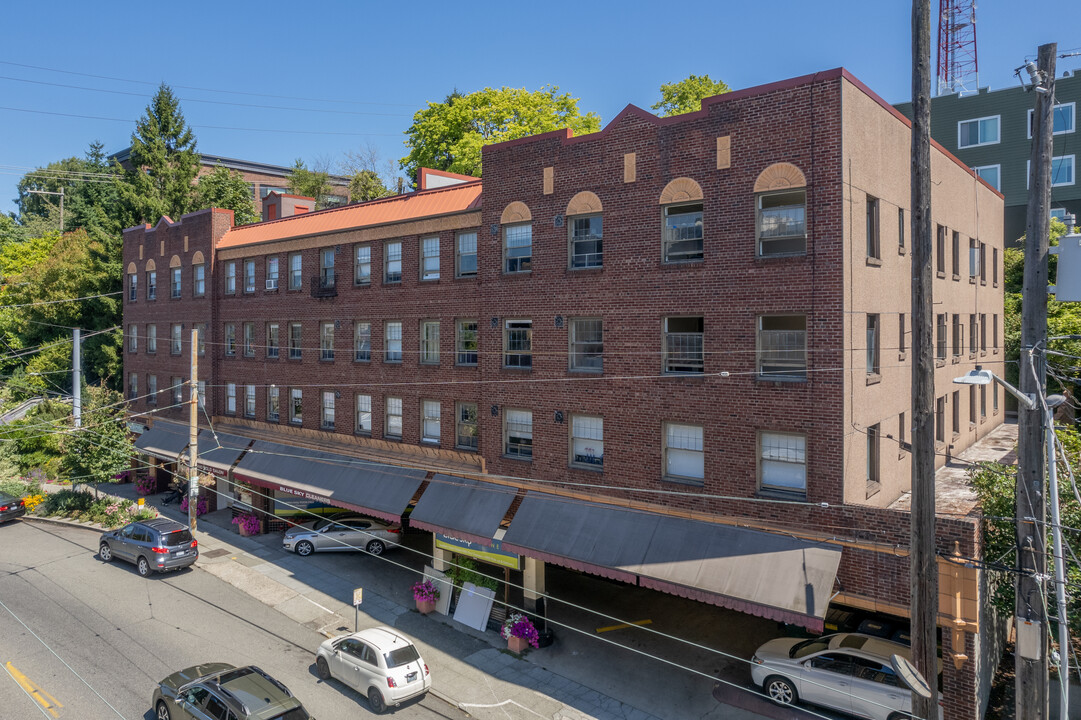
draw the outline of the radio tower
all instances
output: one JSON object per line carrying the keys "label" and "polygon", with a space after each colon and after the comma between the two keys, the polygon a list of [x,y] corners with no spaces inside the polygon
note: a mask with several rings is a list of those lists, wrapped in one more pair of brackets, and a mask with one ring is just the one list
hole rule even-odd
{"label": "radio tower", "polygon": [[978,90],[978,65],[977,60],[975,0],[940,0],[940,12],[938,38],[937,79],[937,95],[971,92]]}

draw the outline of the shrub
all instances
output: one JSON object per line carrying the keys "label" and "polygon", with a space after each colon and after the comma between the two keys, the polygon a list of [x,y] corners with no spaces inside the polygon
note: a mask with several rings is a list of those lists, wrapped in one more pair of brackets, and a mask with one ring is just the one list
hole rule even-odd
{"label": "shrub", "polygon": [[412,587],[415,601],[420,602],[435,602],[440,596],[440,592],[431,580],[423,580],[425,581],[415,583]]}
{"label": "shrub", "polygon": [[153,478],[148,475],[140,475],[136,477],[134,484],[137,492],[142,495],[148,495],[156,490],[157,483],[157,479]]}
{"label": "shrub", "polygon": [[[198,497],[196,509],[196,517],[201,516],[207,513],[209,508],[209,503],[207,497],[201,493]],[[188,497],[186,494],[181,501],[180,511],[185,512],[188,512],[189,502]]]}
{"label": "shrub", "polygon": [[476,562],[469,558],[458,558],[455,566],[446,571],[447,578],[451,580],[456,588],[461,589],[466,582],[472,582],[475,586],[497,591],[499,584],[497,580],[478,572]]}
{"label": "shrub", "polygon": [[[246,533],[252,535],[259,533],[260,529],[260,520],[255,514],[249,513],[245,513],[233,518],[232,523],[239,526]],[[198,505],[197,510],[198,513]]]}

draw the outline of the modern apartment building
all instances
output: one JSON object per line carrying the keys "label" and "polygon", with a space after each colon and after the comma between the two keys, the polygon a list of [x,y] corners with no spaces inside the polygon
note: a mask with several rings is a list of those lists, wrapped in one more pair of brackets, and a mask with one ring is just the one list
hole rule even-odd
{"label": "modern apartment building", "polygon": [[[1004,237],[1008,246],[1016,245],[1019,238],[1025,233],[1032,131],[1032,117],[1036,95],[1018,86],[993,91],[983,87],[975,94],[938,96],[931,99],[931,136],[945,149],[963,161],[981,177],[1004,194]],[[1081,76],[1067,72],[1055,80],[1055,102],[1053,124],[1051,215],[1060,219],[1070,216],[1081,220],[1081,184],[1077,176],[1080,153],[1077,144],[1077,113],[1081,98]],[[911,102],[896,105],[902,113],[911,118]]]}
{"label": "modern apartment building", "polygon": [[[908,515],[901,502],[910,485],[910,128],[904,117],[846,71],[838,69],[708,98],[699,112],[661,119],[630,105],[598,133],[576,137],[564,130],[484,147],[484,182],[423,170],[416,193],[234,228],[228,211],[208,210],[125,231],[125,380],[133,420],[150,426],[137,446],[167,469],[187,443],[186,407],[193,327],[201,330],[198,354],[208,455],[199,460],[225,493],[236,480],[256,487],[254,505],[271,517],[311,501],[396,519],[411,505],[410,525],[432,532],[435,565],[472,548],[509,568],[528,608],[544,593],[545,566],[553,564],[818,630],[832,605],[908,617]],[[932,152],[933,220],[937,227],[937,426],[940,464],[997,428],[1004,416],[998,389],[951,384],[977,364],[1002,373],[1002,195],[940,147]],[[977,633],[984,616],[979,572],[942,560],[943,610],[943,645],[947,717],[976,718],[992,662]],[[940,514],[936,530],[942,556],[980,557],[979,519],[967,511]]]}

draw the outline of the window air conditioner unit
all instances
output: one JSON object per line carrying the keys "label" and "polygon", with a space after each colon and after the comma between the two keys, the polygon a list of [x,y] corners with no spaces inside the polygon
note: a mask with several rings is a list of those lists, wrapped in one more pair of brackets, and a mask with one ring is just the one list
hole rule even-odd
{"label": "window air conditioner unit", "polygon": [[276,290],[278,286],[278,281],[275,279],[268,279],[265,284],[267,290]]}

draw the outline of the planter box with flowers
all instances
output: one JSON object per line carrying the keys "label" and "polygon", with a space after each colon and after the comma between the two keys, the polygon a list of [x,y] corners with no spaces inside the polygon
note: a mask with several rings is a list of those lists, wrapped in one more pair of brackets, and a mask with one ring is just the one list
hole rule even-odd
{"label": "planter box with flowers", "polygon": [[517,653],[522,653],[528,645],[534,648],[539,647],[539,634],[533,623],[524,615],[520,613],[511,613],[504,623],[501,632],[502,637],[508,641],[508,650]]}
{"label": "planter box with flowers", "polygon": [[[204,494],[200,493],[196,505],[196,517],[206,514],[209,510],[209,502],[207,498]],[[188,512],[189,502],[188,495],[185,493],[180,505],[180,510],[183,514]]]}
{"label": "planter box with flowers", "polygon": [[440,592],[431,580],[426,580],[415,583],[412,588],[418,611],[423,614],[427,615],[434,611],[435,607],[436,601],[440,596]]}
{"label": "planter box with flowers", "polygon": [[261,529],[261,524],[258,516],[252,513],[244,513],[232,519],[232,524],[238,525],[240,536],[250,536],[259,534]]}
{"label": "planter box with flowers", "polygon": [[157,479],[153,478],[148,475],[137,475],[134,484],[137,494],[141,496],[146,496],[155,493],[157,490]]}

